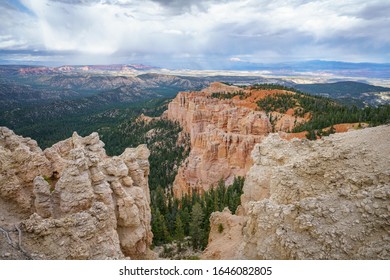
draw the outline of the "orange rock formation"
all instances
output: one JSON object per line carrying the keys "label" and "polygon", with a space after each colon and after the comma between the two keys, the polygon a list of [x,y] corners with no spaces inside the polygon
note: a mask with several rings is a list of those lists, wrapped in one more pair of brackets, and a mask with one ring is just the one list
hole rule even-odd
{"label": "orange rock formation", "polygon": [[[286,91],[276,90],[253,90],[230,86],[219,83],[213,83],[210,87],[200,92],[180,92],[172,102],[168,105],[168,109],[165,115],[168,119],[179,122],[183,128],[185,132],[189,133],[191,140],[191,151],[189,156],[179,169],[173,188],[176,196],[180,196],[193,190],[203,191],[208,189],[222,179],[228,184],[232,182],[235,176],[244,176],[253,163],[250,154],[255,144],[260,143],[265,136],[272,132],[272,126],[266,113],[258,110],[257,101],[265,96]],[[278,117],[274,130],[287,132],[292,129],[295,123],[302,122],[304,118],[296,118],[289,111],[284,114],[274,112],[272,117]],[[239,91],[243,92],[245,96],[235,96],[230,99],[224,99],[212,98],[212,93],[231,93]]]}

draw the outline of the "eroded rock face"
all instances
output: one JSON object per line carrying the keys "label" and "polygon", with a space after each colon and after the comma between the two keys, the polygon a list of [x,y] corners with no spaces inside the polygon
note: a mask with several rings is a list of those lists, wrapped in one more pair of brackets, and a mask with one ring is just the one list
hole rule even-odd
{"label": "eroded rock face", "polygon": [[[9,204],[0,208],[7,218],[1,222],[5,228],[11,228],[13,224],[19,224],[23,234],[23,247],[30,255],[45,259],[117,259],[126,257],[135,258],[151,258],[149,249],[152,239],[150,223],[151,217],[148,181],[149,167],[149,150],[144,145],[131,149],[127,148],[121,156],[107,157],[97,132],[83,138],[74,133],[72,137],[56,144],[42,152],[34,141],[17,136],[10,129],[0,128],[0,152],[1,158],[0,198]],[[15,217],[8,205],[15,205],[23,209],[24,216]]]}
{"label": "eroded rock face", "polygon": [[[39,175],[46,176],[50,176],[51,172],[51,164],[47,158],[43,155],[42,151],[34,140],[15,135],[12,131],[2,126],[0,129],[0,209],[7,207],[13,208],[12,217],[5,217],[7,220],[27,218],[32,211],[33,203],[31,196],[34,178]],[[5,211],[2,211],[6,216]]]}
{"label": "eroded rock face", "polygon": [[240,248],[243,238],[243,227],[245,224],[246,220],[244,216],[237,215],[233,215],[227,207],[221,212],[213,212],[210,217],[210,232],[208,242],[208,246],[204,252],[202,258],[205,259],[213,259],[211,260],[220,259],[224,260],[229,259],[237,259],[237,252]]}
{"label": "eroded rock face", "polygon": [[255,163],[248,172],[244,187],[244,193],[241,199],[242,205],[237,216],[217,213],[211,217],[212,239],[205,253],[205,258],[227,254],[222,246],[217,246],[225,236],[215,232],[216,224],[223,223],[227,232],[231,230],[227,221],[238,219],[242,225],[242,238],[234,244],[238,249],[231,259],[390,259],[390,146],[390,125],[344,133],[335,134],[317,141],[297,140],[287,141],[274,134],[270,135],[260,144],[256,145],[252,154]]}
{"label": "eroded rock face", "polygon": [[265,113],[242,106],[236,106],[241,101],[228,99],[222,100],[210,97],[212,90],[222,90],[227,91],[241,90],[238,88],[214,83],[211,88],[201,92],[181,92],[169,105],[166,115],[168,119],[178,121],[182,126],[185,132],[190,135],[191,143],[191,151],[188,158],[180,167],[174,183],[174,191],[176,196],[180,196],[184,193],[189,193],[191,189],[208,190],[212,184],[216,185],[219,180],[223,179],[228,183],[233,181],[234,176],[243,176],[252,164],[250,152],[255,144],[260,142],[263,137],[271,131],[271,126]]}
{"label": "eroded rock face", "polygon": [[[191,143],[191,150],[189,156],[179,169],[173,187],[175,195],[180,197],[183,193],[188,193],[195,189],[199,191],[208,190],[212,185],[216,185],[221,178],[227,184],[231,184],[236,176],[244,176],[253,164],[250,154],[255,144],[260,143],[264,137],[274,130],[285,134],[298,123],[306,121],[302,118],[293,116],[294,110],[290,110],[285,113],[272,112],[272,118],[276,120],[273,127],[266,112],[258,110],[257,101],[269,95],[281,93],[293,94],[295,93],[281,90],[264,90],[244,89],[234,86],[230,86],[220,83],[212,83],[209,87],[200,92],[180,92],[168,106],[168,110],[163,115],[169,119],[180,123],[184,131],[190,135]],[[213,98],[213,93],[222,94],[242,92],[241,96],[237,95],[232,98]]]}

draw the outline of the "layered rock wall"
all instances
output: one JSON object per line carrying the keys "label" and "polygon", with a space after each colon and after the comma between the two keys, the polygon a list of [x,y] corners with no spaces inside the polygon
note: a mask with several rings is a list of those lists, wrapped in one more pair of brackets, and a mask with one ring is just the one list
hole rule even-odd
{"label": "layered rock wall", "polygon": [[166,114],[168,119],[179,122],[185,131],[190,135],[191,143],[191,151],[189,156],[180,168],[174,183],[174,189],[175,195],[180,196],[194,189],[201,190],[207,190],[212,185],[216,185],[221,178],[230,184],[235,176],[244,176],[252,163],[250,152],[255,144],[260,142],[271,130],[271,125],[268,118],[264,112],[256,111],[251,108],[240,106],[240,100],[210,98],[211,93],[220,90],[225,92],[241,90],[240,88],[218,84],[214,84],[211,88],[201,92],[180,92],[174,100],[169,104]]}
{"label": "layered rock wall", "polygon": [[[284,113],[259,111],[257,101],[269,95],[278,94],[295,94],[284,90],[267,90],[245,89],[220,83],[212,83],[209,87],[199,92],[180,92],[173,101],[169,104],[164,116],[171,120],[179,122],[186,133],[190,134],[191,144],[191,151],[188,158],[179,169],[173,187],[176,197],[194,190],[201,191],[208,190],[212,185],[216,185],[221,178],[227,184],[231,184],[235,176],[244,176],[253,164],[250,154],[255,144],[260,143],[264,137],[273,131],[277,131],[288,137],[288,133],[297,124],[305,121],[305,119],[294,115],[295,110],[291,109]],[[273,124],[269,121],[272,114]]]}
{"label": "layered rock wall", "polygon": [[[145,145],[130,149],[126,149],[122,155],[108,158],[104,149],[104,143],[100,141],[97,132],[83,138],[74,133],[72,137],[56,144],[42,152],[35,141],[17,136],[7,128],[0,128],[0,187],[1,213],[4,218],[0,222],[1,227],[14,240],[18,239],[15,235],[22,237],[23,250],[30,258],[51,259],[117,259],[126,257],[135,258],[151,258],[149,249],[152,239],[150,223],[151,219],[148,179],[149,169],[149,152]],[[7,241],[11,247],[17,248],[19,244]],[[18,227],[21,233],[14,231]]]}
{"label": "layered rock wall", "polygon": [[[390,126],[383,126],[332,135],[316,141],[299,140],[285,141],[275,134],[270,135],[260,144],[256,145],[252,153],[254,164],[247,174],[240,208],[236,216],[225,213],[214,213],[211,218],[210,243],[204,254],[204,258],[259,259],[390,259],[390,144],[389,140]],[[229,235],[237,233],[229,246],[237,249],[233,252],[221,244],[229,242]],[[219,224],[223,224],[224,230],[223,234],[216,232]]]}

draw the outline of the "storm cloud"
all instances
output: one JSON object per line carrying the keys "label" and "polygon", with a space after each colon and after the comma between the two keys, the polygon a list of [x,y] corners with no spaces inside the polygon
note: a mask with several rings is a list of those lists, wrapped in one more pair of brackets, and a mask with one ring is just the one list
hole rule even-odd
{"label": "storm cloud", "polygon": [[311,1],[305,0],[227,0],[223,1],[205,0],[201,1],[157,0],[143,1],[121,0],[14,0],[0,3],[0,57],[4,60],[11,52],[15,58],[19,51],[24,57],[29,50],[32,60],[35,54],[46,52],[65,62],[76,62],[80,58],[94,60],[98,59],[113,62],[141,60],[157,61],[169,67],[170,61],[176,60],[215,64],[230,61],[265,62],[319,59],[328,60],[390,62],[390,16],[390,5],[389,1],[344,0]]}

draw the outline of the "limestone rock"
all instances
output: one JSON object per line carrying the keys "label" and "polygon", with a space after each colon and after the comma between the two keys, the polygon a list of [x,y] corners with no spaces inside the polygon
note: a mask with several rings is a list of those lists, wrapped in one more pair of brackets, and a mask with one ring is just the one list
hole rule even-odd
{"label": "limestone rock", "polygon": [[191,144],[191,150],[188,158],[178,171],[174,184],[174,191],[176,196],[180,196],[184,193],[188,193],[191,189],[207,190],[212,184],[216,185],[220,179],[230,182],[236,176],[243,176],[252,164],[250,152],[255,144],[260,142],[263,137],[271,131],[271,126],[265,113],[241,106],[236,105],[241,101],[227,100],[221,100],[214,98],[210,98],[211,92],[218,90],[232,91],[240,88],[226,86],[215,82],[211,87],[201,92],[180,92],[168,106],[166,114],[167,118],[179,122],[186,133],[190,134]]}
{"label": "limestone rock", "polygon": [[[251,150],[258,143],[273,130],[283,132],[286,137],[290,136],[286,132],[291,130],[296,123],[304,122],[303,118],[293,116],[293,109],[285,113],[272,112],[272,118],[277,120],[273,129],[267,113],[259,110],[256,102],[265,96],[280,93],[295,94],[291,92],[276,90],[247,90],[234,86],[230,86],[220,83],[212,83],[209,87],[199,92],[180,92],[169,104],[164,117],[179,122],[185,133],[190,134],[191,144],[191,151],[186,161],[180,166],[172,188],[177,197],[194,189],[201,191],[209,189],[211,185],[216,185],[221,178],[228,184],[232,183],[235,176],[244,176],[252,165]],[[245,96],[236,96],[232,98],[222,99],[212,97],[213,92],[220,94],[242,92]]]}
{"label": "limestone rock", "polygon": [[[56,144],[42,152],[34,141],[17,136],[12,131],[1,127],[0,150],[1,173],[0,192],[0,199],[9,202],[0,206],[7,219],[0,223],[4,225],[20,224],[23,235],[23,248],[32,255],[45,259],[93,259],[148,258],[152,256],[149,249],[152,240],[150,202],[148,182],[149,166],[149,152],[145,145],[126,150],[122,155],[115,157],[108,157],[97,133],[82,138],[75,132],[72,137]],[[24,210],[25,216],[15,216],[13,212],[18,206]]]}
{"label": "limestone rock", "polygon": [[210,221],[210,225],[211,227],[208,242],[209,245],[203,253],[202,258],[205,259],[236,259],[237,250],[239,250],[241,242],[243,238],[242,229],[246,219],[242,216],[232,215],[228,208],[226,208],[221,212],[215,212],[211,214]]}
{"label": "limestone rock", "polygon": [[[51,164],[47,158],[43,155],[42,151],[34,140],[15,135],[10,129],[4,127],[0,127],[0,209],[7,208],[12,208],[12,217],[5,217],[11,222],[16,219],[26,218],[32,212],[33,206],[33,199],[32,194],[35,176],[51,176]],[[0,212],[5,212],[5,210]]]}
{"label": "limestone rock", "polygon": [[[233,259],[390,259],[390,208],[390,144],[389,140],[390,126],[383,126],[332,135],[316,141],[298,140],[287,141],[272,133],[260,144],[256,145],[252,153],[254,163],[248,173],[244,186],[244,193],[241,199],[241,211],[238,216],[214,213],[212,217],[225,217],[219,220],[212,218],[210,238],[214,236],[209,245],[205,257],[211,256],[217,251],[220,256],[225,256],[232,246],[238,248],[233,256],[227,255]],[[239,215],[242,219],[242,238],[225,250],[223,246],[216,247],[219,241],[216,231],[216,223],[224,224],[228,221],[238,219]]]}

